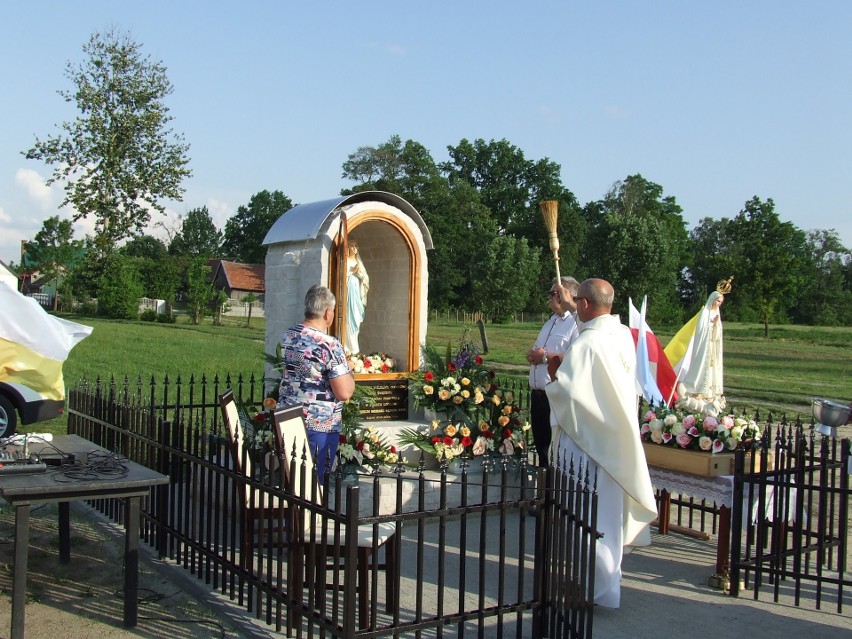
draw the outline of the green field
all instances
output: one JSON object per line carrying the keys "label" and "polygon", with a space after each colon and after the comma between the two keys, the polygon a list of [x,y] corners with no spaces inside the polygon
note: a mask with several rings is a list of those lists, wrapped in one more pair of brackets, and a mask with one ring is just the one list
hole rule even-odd
{"label": "green field", "polygon": [[[171,380],[231,375],[263,376],[265,321],[254,317],[251,327],[245,327],[245,320],[233,320],[222,326],[214,326],[208,321],[197,327],[186,322],[186,316],[179,316],[179,323],[171,325],[134,321],[119,321],[88,318],[69,318],[94,327],[93,334],[74,348],[64,366],[66,386],[71,387],[80,379],[124,382],[125,377],[135,384],[137,377],[147,384],[153,378],[158,385],[167,377]],[[790,326],[772,327],[769,340],[764,338],[762,326],[725,323],[725,384],[730,408],[778,412],[809,417],[811,397],[824,397],[848,402],[852,397],[852,328],[830,328]],[[527,369],[525,354],[541,328],[538,322],[486,326],[489,349],[485,361],[502,375],[525,379]],[[457,343],[467,331],[470,338],[479,343],[480,333],[476,325],[438,318],[429,323],[427,340],[440,346]],[[31,432],[65,432],[65,418],[29,426]],[[664,345],[675,331],[657,333]]]}

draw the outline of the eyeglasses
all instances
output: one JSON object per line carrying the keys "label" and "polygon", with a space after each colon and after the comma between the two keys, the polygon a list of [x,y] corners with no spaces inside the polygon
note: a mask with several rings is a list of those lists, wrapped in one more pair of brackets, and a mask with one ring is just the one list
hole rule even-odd
{"label": "eyeglasses", "polygon": [[587,298],[580,296],[574,295],[573,298],[574,301],[584,300],[588,299]]}
{"label": "eyeglasses", "polygon": [[557,291],[549,291],[547,296],[550,298],[551,297],[555,297],[559,294],[558,293]]}

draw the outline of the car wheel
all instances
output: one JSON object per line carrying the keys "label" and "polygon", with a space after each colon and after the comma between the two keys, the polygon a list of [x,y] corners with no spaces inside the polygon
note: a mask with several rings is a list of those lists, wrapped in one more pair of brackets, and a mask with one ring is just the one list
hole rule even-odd
{"label": "car wheel", "polygon": [[17,424],[17,414],[15,408],[9,399],[4,396],[0,395],[0,438],[9,437],[15,433]]}

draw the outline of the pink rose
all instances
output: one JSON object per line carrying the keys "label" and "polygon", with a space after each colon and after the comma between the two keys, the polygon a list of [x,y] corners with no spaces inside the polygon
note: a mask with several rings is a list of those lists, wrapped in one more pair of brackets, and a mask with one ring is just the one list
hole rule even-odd
{"label": "pink rose", "polygon": [[676,439],[677,444],[682,448],[687,448],[691,446],[692,438],[688,434],[684,433],[678,435]]}
{"label": "pink rose", "polygon": [[703,422],[704,430],[708,432],[712,432],[716,430],[718,423],[716,417],[706,416]]}
{"label": "pink rose", "polygon": [[656,418],[656,413],[650,410],[645,413],[645,414],[643,418],[643,421],[648,422]]}
{"label": "pink rose", "polygon": [[686,429],[690,429],[692,427],[696,424],[696,419],[694,415],[688,415],[684,417],[683,422],[684,426]]}
{"label": "pink rose", "polygon": [[734,420],[732,416],[725,416],[722,420],[722,424],[729,430],[733,428],[734,424]]}

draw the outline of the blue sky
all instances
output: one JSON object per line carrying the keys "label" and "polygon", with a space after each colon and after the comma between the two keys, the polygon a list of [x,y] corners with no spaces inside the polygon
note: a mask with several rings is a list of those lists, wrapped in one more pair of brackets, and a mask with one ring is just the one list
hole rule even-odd
{"label": "blue sky", "polygon": [[546,157],[561,165],[563,182],[584,203],[601,198],[614,182],[639,172],[679,202],[690,229],[704,217],[733,217],[752,196],[774,199],[779,216],[804,230],[835,228],[847,248],[852,248],[852,47],[852,3],[844,1],[566,1],[296,2],[47,2],[0,1],[0,261],[18,261],[21,239],[31,239],[48,216],[60,214],[61,189],[44,187],[50,168],[19,153],[77,114],[56,92],[71,87],[64,75],[65,63],[82,61],[82,46],[92,33],[113,28],[130,33],[148,55],[164,64],[175,91],[168,99],[174,129],[186,135],[193,174],[182,202],[169,202],[167,224],[192,208],[207,205],[219,227],[258,191],[280,189],[296,203],[328,199],[350,184],[341,177],[343,161],[361,146],[382,144],[395,134],[422,143],[439,163],[461,139],[508,140],[534,161]]}

